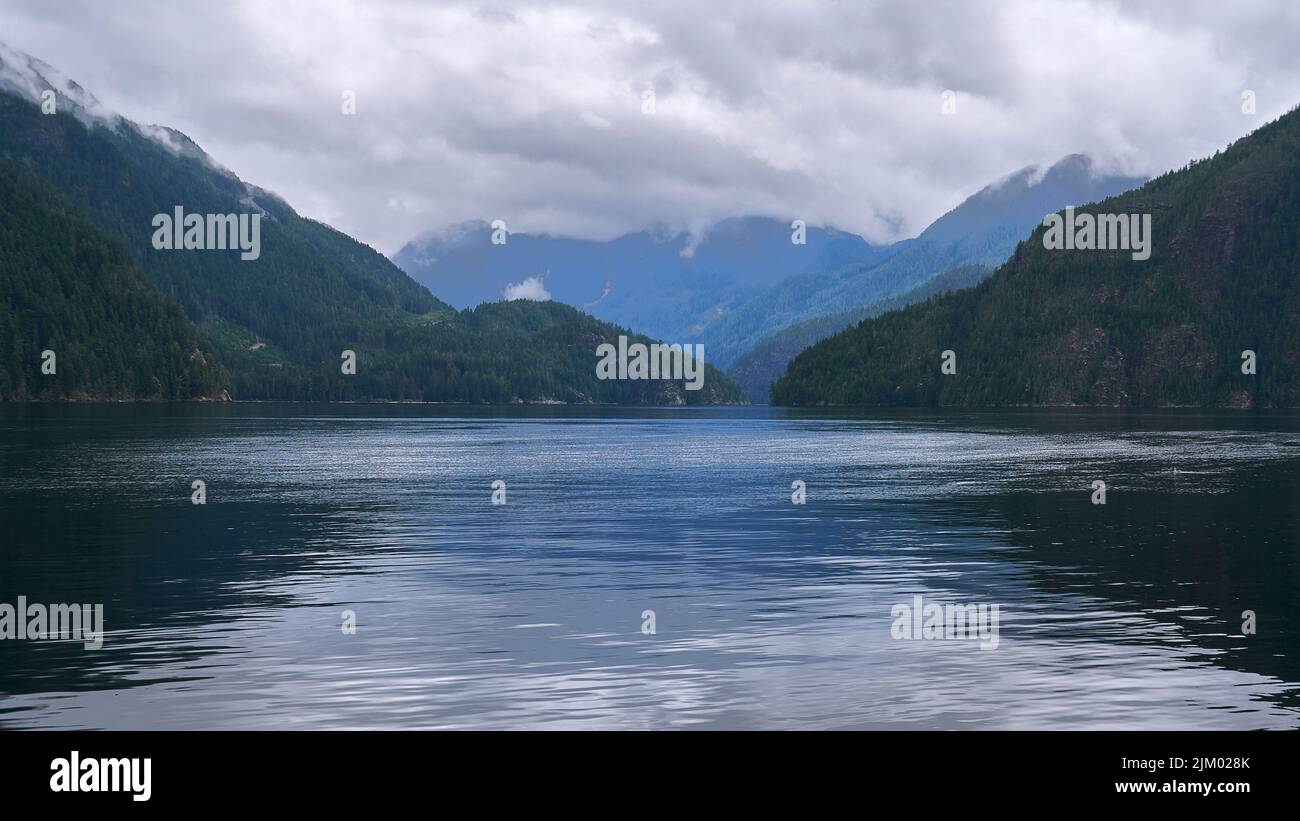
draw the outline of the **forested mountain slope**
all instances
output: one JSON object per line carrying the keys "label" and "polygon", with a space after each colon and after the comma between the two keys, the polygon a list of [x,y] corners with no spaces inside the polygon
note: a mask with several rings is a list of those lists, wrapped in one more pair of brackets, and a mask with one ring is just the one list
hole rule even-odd
{"label": "forested mountain slope", "polygon": [[185,399],[220,397],[228,378],[201,353],[195,331],[182,312],[143,277],[133,257],[124,248],[61,203],[60,198],[29,171],[0,158],[0,399],[134,398]]}

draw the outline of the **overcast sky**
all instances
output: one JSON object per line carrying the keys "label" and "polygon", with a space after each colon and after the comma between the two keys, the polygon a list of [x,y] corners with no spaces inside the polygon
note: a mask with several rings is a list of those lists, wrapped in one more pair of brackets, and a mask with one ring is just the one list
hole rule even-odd
{"label": "overcast sky", "polygon": [[[761,214],[841,227],[880,242],[909,236],[983,185],[1022,166],[1082,151],[1125,173],[1155,174],[1209,153],[1300,103],[1300,2],[958,2],[918,0],[896,3],[729,0],[630,3],[257,1],[0,0],[0,40],[55,65],[126,117],[179,128],[240,177],[281,194],[303,214],[329,223],[389,254],[424,230],[471,219],[505,219],[510,229],[603,239],[654,224],[693,229],[725,216]],[[356,115],[340,112],[344,89],[356,92]],[[1244,90],[1255,92],[1257,114],[1242,113]],[[654,89],[655,114],[643,114],[645,89]],[[943,91],[955,92],[955,112],[942,113]]]}

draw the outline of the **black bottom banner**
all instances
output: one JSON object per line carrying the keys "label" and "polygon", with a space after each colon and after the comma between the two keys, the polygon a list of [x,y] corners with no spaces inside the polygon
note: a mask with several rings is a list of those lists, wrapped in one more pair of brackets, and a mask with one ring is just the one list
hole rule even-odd
{"label": "black bottom banner", "polygon": [[1042,806],[1045,799],[1063,805],[1181,805],[1192,799],[1220,811],[1260,798],[1275,801],[1293,796],[1300,737],[1293,733],[951,732],[785,733],[698,733],[150,732],[132,733],[0,732],[0,777],[10,808],[15,801],[53,807],[112,807],[129,812],[157,808],[234,808],[290,805],[335,808],[458,795],[482,803],[557,804],[613,790],[633,792],[646,806],[679,802],[685,789],[722,805],[783,797],[813,807],[843,799],[846,790],[859,799],[877,797],[918,801],[928,807],[950,801],[969,807]]}

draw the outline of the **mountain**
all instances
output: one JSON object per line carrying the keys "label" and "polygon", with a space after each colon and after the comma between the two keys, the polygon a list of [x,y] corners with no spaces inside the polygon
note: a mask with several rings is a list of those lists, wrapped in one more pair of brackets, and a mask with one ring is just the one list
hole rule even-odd
{"label": "mountain", "polygon": [[[991,277],[972,288],[949,293],[873,319],[819,343],[796,357],[772,389],[773,402],[790,405],[1045,405],[1259,407],[1296,407],[1300,400],[1300,112],[1294,110],[1211,157],[1166,174],[1137,189],[1078,209],[1075,216],[1105,214],[1151,215],[1150,258],[1124,250],[1069,250],[1044,248],[1047,227],[1040,226]],[[956,374],[941,374],[941,353],[954,351]],[[1253,351],[1258,373],[1244,374],[1250,355]]]}
{"label": "mountain", "polygon": [[885,251],[852,234],[810,226],[805,229],[806,244],[793,244],[791,222],[762,217],[745,217],[721,221],[697,236],[660,230],[630,233],[605,242],[519,233],[507,233],[504,244],[493,244],[490,223],[469,222],[425,234],[402,248],[393,259],[403,270],[454,305],[464,307],[501,299],[508,289],[534,279],[527,287],[535,294],[579,306],[599,318],[640,329],[671,341],[692,342],[716,319],[790,275],[872,263],[883,258]]}
{"label": "mountain", "polygon": [[[703,391],[685,391],[681,380],[671,385],[595,380],[596,346],[627,332],[570,308],[519,301],[462,312],[439,300],[375,250],[323,224],[300,216],[282,198],[239,179],[178,130],[137,124],[107,109],[82,87],[30,56],[0,45],[0,158],[30,171],[48,191],[47,207],[66,213],[79,232],[91,226],[121,250],[156,291],[184,312],[199,357],[226,372],[225,384],[203,387],[228,391],[237,399],[488,401],[702,402],[742,400],[742,393],[719,371],[710,370]],[[255,260],[233,250],[167,250],[155,248],[155,216],[172,215],[179,206],[185,214],[257,216],[261,242]],[[18,310],[34,311],[40,322],[45,304],[0,303],[8,323],[30,323]],[[47,289],[58,271],[38,265],[29,275],[44,279],[35,290]],[[140,326],[144,315],[131,318],[131,332],[146,340],[159,329]],[[357,374],[342,374],[343,351],[356,352]],[[55,113],[42,113],[43,94],[54,91]],[[88,282],[107,276],[104,270],[78,268]],[[135,378],[124,373],[112,383],[112,396]],[[133,374],[138,364],[122,356],[117,364]],[[98,346],[121,330],[104,328]],[[155,391],[131,389],[131,397],[151,396]],[[19,230],[8,220],[0,229]]]}
{"label": "mountain", "polygon": [[[872,266],[859,266],[828,274],[793,276],[711,325],[701,337],[716,363],[741,380],[756,401],[767,401],[768,385],[783,373],[789,358],[811,344],[862,319],[909,302],[898,302],[908,291],[921,300],[934,292],[917,287],[952,268],[971,274],[973,265],[990,269],[1006,260],[1018,242],[1029,234],[1045,214],[1069,205],[1094,201],[1141,185],[1142,179],[1101,173],[1086,155],[1070,155],[1046,169],[1031,165],[987,186],[932,223],[918,237],[890,246],[886,259]],[[732,369],[732,362],[741,362],[740,370]],[[797,326],[798,332],[781,333]]]}

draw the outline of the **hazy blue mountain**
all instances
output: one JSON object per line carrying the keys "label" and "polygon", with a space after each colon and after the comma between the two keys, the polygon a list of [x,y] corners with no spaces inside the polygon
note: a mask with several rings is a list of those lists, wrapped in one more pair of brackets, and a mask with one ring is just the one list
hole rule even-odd
{"label": "hazy blue mountain", "polygon": [[807,320],[791,325],[764,339],[733,361],[727,369],[727,374],[739,384],[753,403],[764,404],[769,403],[771,385],[784,373],[790,361],[801,352],[815,343],[855,325],[865,318],[873,317],[950,291],[973,286],[992,273],[993,268],[983,265],[963,265],[948,270],[900,294],[877,301],[869,305],[830,315]]}
{"label": "hazy blue mountain", "polygon": [[535,277],[551,298],[583,308],[597,317],[675,341],[694,341],[711,322],[794,273],[825,271],[880,261],[888,251],[871,245],[855,234],[808,226],[805,245],[792,244],[790,221],[759,217],[727,219],[709,228],[702,237],[653,231],[634,232],[608,241],[593,241],[513,232],[502,246],[491,244],[492,229],[487,222],[471,222],[428,233],[403,247],[393,258],[402,269],[453,305],[463,307],[501,299],[507,288]]}

